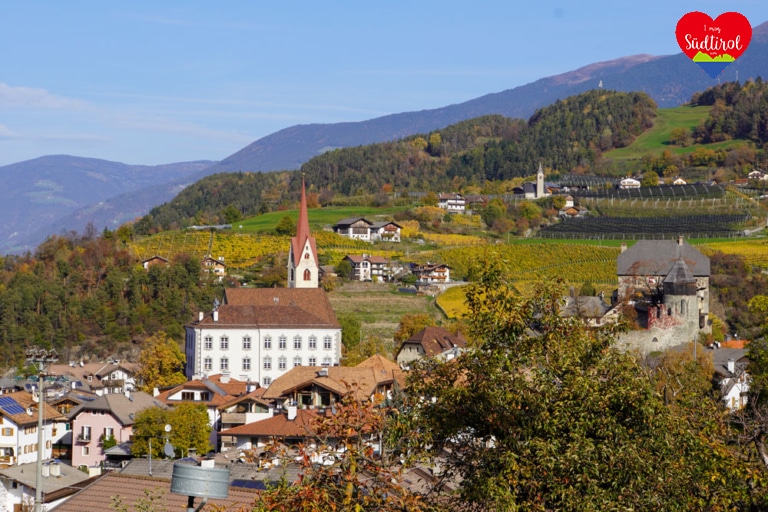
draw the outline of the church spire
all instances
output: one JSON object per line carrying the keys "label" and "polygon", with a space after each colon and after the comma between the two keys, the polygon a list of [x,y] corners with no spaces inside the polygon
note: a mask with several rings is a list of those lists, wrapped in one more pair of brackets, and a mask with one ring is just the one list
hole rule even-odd
{"label": "church spire", "polygon": [[302,174],[302,185],[300,207],[297,225],[296,236],[292,237],[289,254],[288,269],[288,288],[306,288],[311,287],[316,288],[318,284],[318,275],[319,265],[317,254],[316,241],[311,235],[309,227],[304,176]]}

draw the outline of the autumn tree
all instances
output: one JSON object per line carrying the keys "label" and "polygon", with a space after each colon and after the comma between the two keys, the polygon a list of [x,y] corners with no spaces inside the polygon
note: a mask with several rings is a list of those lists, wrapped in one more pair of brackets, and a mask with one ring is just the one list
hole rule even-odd
{"label": "autumn tree", "polygon": [[153,389],[177,385],[186,382],[186,378],[184,374],[184,366],[186,359],[177,342],[161,331],[146,340],[139,358],[140,369],[137,373],[137,381],[142,382],[140,390],[152,393]]}
{"label": "autumn tree", "polygon": [[539,284],[531,297],[521,297],[514,290],[501,263],[489,262],[467,293],[469,331],[479,346],[448,362],[426,359],[417,363],[408,378],[408,397],[402,401],[399,432],[412,432],[402,448],[403,457],[418,453],[441,456],[441,476],[462,481],[455,507],[494,510],[729,510],[763,506],[761,482],[743,459],[738,458],[716,428],[702,436],[692,413],[668,406],[635,356],[612,348],[617,328],[588,329],[578,318],[560,316],[564,286],[561,282]]}
{"label": "autumn tree", "polygon": [[436,324],[434,317],[427,314],[420,313],[418,314],[407,314],[402,316],[399,324],[394,336],[394,341],[397,343],[401,343],[409,338],[425,327],[437,325]]}
{"label": "autumn tree", "polygon": [[[132,454],[137,457],[149,454],[150,439],[152,439],[152,457],[157,458],[165,458],[164,447],[166,440],[174,446],[176,458],[186,456],[190,450],[195,450],[199,454],[207,454],[212,448],[210,442],[211,428],[205,404],[181,403],[170,409],[158,407],[153,407],[142,410],[136,416],[133,428],[133,437]],[[171,433],[166,433],[164,429],[165,425],[171,425]]]}
{"label": "autumn tree", "polygon": [[437,510],[418,495],[407,490],[403,485],[402,466],[394,459],[381,452],[382,440],[378,435],[386,429],[388,422],[388,410],[377,403],[355,399],[354,385],[335,407],[336,414],[318,415],[312,422],[308,433],[311,441],[299,447],[302,475],[296,485],[280,485],[259,493],[254,504],[253,512],[264,512],[369,511],[393,512],[398,511],[423,512]]}

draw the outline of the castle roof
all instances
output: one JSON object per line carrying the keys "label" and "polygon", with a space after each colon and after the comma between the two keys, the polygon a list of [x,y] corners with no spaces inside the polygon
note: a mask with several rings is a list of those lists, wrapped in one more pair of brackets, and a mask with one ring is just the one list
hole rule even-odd
{"label": "castle roof", "polygon": [[619,255],[617,259],[617,275],[622,276],[668,276],[677,262],[682,259],[693,277],[710,277],[710,261],[708,257],[683,240],[640,240]]}

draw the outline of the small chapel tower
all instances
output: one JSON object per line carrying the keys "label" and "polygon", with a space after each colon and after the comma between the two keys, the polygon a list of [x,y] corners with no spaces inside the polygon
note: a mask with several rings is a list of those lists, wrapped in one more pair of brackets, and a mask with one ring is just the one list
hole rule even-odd
{"label": "small chapel tower", "polygon": [[545,196],[544,173],[541,163],[540,162],[538,169],[536,177],[536,198],[541,198]]}
{"label": "small chapel tower", "polygon": [[311,236],[309,228],[305,188],[304,178],[302,177],[301,201],[296,234],[291,240],[288,259],[288,288],[318,288],[319,268],[315,238]]}

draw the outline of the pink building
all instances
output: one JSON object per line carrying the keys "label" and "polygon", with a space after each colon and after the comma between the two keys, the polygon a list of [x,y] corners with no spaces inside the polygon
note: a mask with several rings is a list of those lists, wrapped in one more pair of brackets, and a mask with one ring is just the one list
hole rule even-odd
{"label": "pink building", "polygon": [[98,474],[102,462],[106,458],[102,446],[103,440],[113,436],[118,444],[128,442],[132,434],[135,415],[144,409],[157,406],[165,408],[165,405],[146,393],[140,392],[127,392],[123,394],[107,394],[85,403],[74,409],[71,416],[72,432],[72,463],[74,467],[87,466],[90,472]]}

